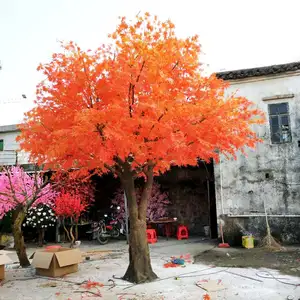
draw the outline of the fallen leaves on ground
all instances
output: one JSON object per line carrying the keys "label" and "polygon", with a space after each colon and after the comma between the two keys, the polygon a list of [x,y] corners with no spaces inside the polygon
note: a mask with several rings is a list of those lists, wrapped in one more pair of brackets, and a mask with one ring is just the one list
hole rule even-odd
{"label": "fallen leaves on ground", "polygon": [[101,287],[105,286],[103,284],[99,282],[95,282],[88,280],[87,282],[81,285],[82,288],[89,289],[100,287]]}
{"label": "fallen leaves on ground", "polygon": [[[100,283],[101,282],[95,282],[89,280],[80,285],[80,287],[85,290],[79,290],[74,292],[77,293],[83,293],[91,294],[95,296],[102,297],[102,295],[99,288],[104,287],[104,284]],[[92,291],[93,290],[95,291]]]}
{"label": "fallen leaves on ground", "polygon": [[181,267],[181,265],[170,262],[164,264],[164,268],[172,268]]}

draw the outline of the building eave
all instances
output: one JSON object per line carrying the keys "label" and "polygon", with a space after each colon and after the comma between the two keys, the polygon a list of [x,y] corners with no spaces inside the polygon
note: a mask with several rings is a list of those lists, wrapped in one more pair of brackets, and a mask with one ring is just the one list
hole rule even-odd
{"label": "building eave", "polygon": [[217,78],[222,79],[227,81],[231,81],[257,77],[270,76],[275,76],[280,74],[287,73],[299,72],[300,70],[300,62],[293,62],[291,63],[283,64],[267,66],[253,68],[243,69],[228,71],[220,72],[216,73]]}
{"label": "building eave", "polygon": [[13,125],[8,125],[0,126],[0,133],[13,132],[20,131],[18,127],[18,124],[11,124]]}

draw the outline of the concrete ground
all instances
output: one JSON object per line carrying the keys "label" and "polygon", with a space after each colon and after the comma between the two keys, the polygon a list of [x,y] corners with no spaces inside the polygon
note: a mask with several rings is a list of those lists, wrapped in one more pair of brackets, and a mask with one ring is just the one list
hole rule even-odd
{"label": "concrete ground", "polygon": [[[135,286],[113,277],[120,277],[125,273],[128,262],[127,244],[123,241],[110,243],[104,246],[87,244],[80,247],[83,252],[99,250],[114,250],[97,258],[90,255],[91,259],[80,264],[78,272],[57,280],[34,277],[34,269],[6,269],[7,277],[0,288],[0,300],[32,300],[45,299],[66,300],[89,299],[146,300],[193,299],[201,300],[207,292],[198,286],[208,285],[213,290],[220,289],[216,292],[209,292],[211,299],[261,299],[265,300],[272,299],[291,299],[298,300],[300,296],[300,287],[295,286],[300,283],[299,277],[294,277],[282,275],[273,270],[226,268],[209,266],[203,263],[199,264],[188,263],[185,267],[173,268],[164,268],[163,265],[173,256],[189,254],[193,256],[213,248],[216,244],[198,239],[191,239],[187,241],[165,240],[160,239],[158,243],[150,246],[153,269],[160,278],[154,282]],[[86,280],[103,283],[105,287],[98,287],[101,297],[91,293],[83,293],[86,288],[80,287],[80,283]],[[114,280],[116,286],[112,288],[110,279]],[[87,290],[98,294],[97,288]],[[29,249],[29,255],[36,249]],[[11,258],[16,259],[15,255],[11,253]]]}
{"label": "concrete ground", "polygon": [[[158,253],[169,255],[177,255],[188,252],[193,256],[198,254],[209,249],[213,248],[215,244],[207,239],[201,238],[191,238],[188,240],[177,241],[179,240],[172,238],[168,239],[161,237],[159,237],[158,243],[150,245],[150,249]],[[101,245],[95,241],[91,242],[83,242],[80,246],[80,250],[84,252],[87,251],[104,251],[123,252],[127,253],[128,247],[126,241],[122,240],[111,240],[105,245]],[[34,246],[29,245],[27,248],[27,253],[29,257],[36,251],[41,249]],[[10,254],[9,252],[9,257],[15,262],[19,261],[18,260],[16,253],[12,250]],[[61,244],[62,246],[69,247],[69,243],[65,245]]]}

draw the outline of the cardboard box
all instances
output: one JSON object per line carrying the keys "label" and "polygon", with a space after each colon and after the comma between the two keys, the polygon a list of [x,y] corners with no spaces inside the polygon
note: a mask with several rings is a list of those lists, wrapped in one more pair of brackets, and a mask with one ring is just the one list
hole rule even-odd
{"label": "cardboard box", "polygon": [[38,275],[50,277],[58,277],[63,276],[67,274],[73,273],[78,271],[78,263],[82,262],[82,257],[81,253],[78,249],[62,248],[57,249],[53,249],[38,251],[34,253],[32,264],[36,269],[36,274]]}
{"label": "cardboard box", "polygon": [[5,264],[11,263],[12,261],[7,255],[8,251],[1,250],[0,253],[0,280],[6,279],[5,278]]}

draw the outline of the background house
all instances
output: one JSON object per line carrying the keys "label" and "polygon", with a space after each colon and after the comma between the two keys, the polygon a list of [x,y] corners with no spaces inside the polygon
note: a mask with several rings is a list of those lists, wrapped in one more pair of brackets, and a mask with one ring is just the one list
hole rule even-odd
{"label": "background house", "polygon": [[229,94],[236,91],[238,95],[243,96],[254,102],[257,107],[265,112],[267,119],[266,125],[256,125],[254,128],[259,137],[263,139],[263,143],[257,145],[256,150],[246,150],[247,157],[239,153],[237,159],[226,160],[222,158],[220,163],[215,166],[215,177],[217,212],[226,222],[225,226],[228,237],[232,238],[235,236],[239,238],[240,233],[246,230],[258,235],[265,234],[266,227],[264,217],[265,207],[270,220],[271,228],[274,236],[286,242],[300,242],[300,125],[300,62],[286,64],[218,73],[217,77],[230,82]]}
{"label": "background house", "polygon": [[0,166],[5,165],[14,165],[18,164],[23,166],[25,170],[30,170],[31,166],[28,161],[29,161],[29,155],[23,151],[21,151],[19,145],[16,141],[17,136],[20,134],[20,130],[18,129],[17,125],[9,125],[5,126],[0,126]]}

